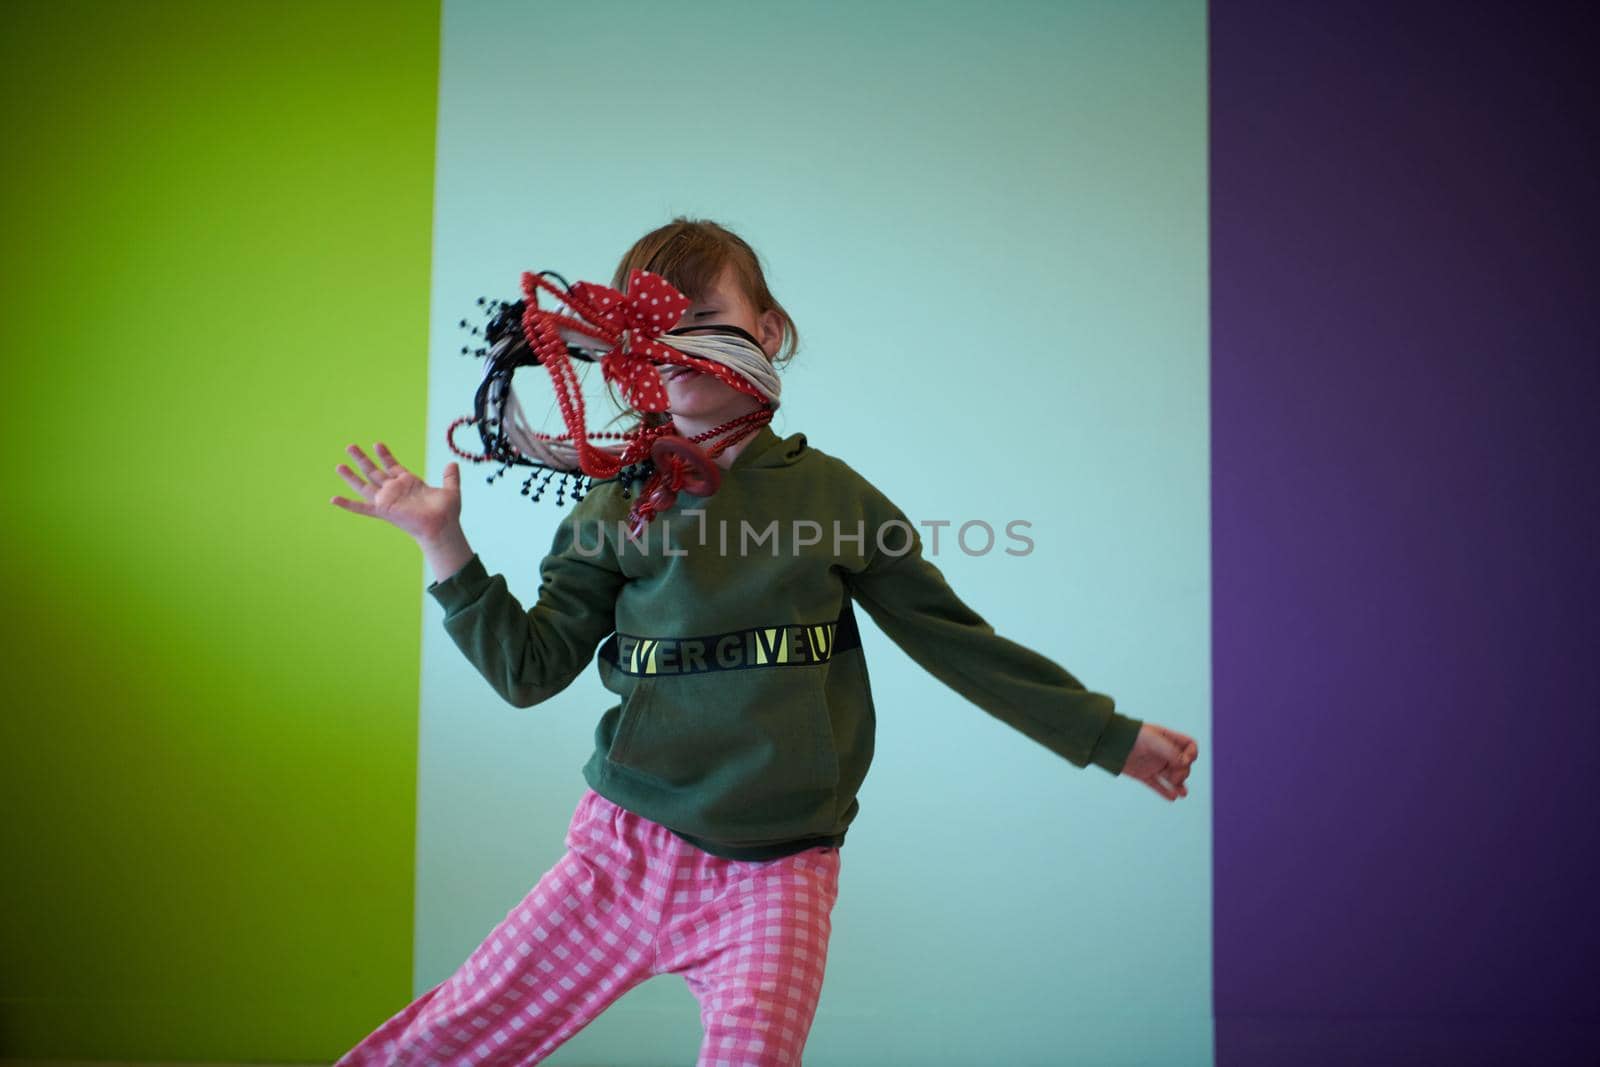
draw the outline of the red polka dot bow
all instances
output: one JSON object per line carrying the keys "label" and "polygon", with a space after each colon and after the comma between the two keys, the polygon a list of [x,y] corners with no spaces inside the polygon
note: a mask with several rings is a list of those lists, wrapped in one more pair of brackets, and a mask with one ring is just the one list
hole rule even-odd
{"label": "red polka dot bow", "polygon": [[609,287],[582,281],[574,283],[566,295],[567,302],[592,327],[584,331],[614,345],[600,360],[604,376],[617,384],[629,406],[641,412],[667,411],[668,401],[655,361],[682,361],[681,352],[655,339],[676,325],[691,302],[659,274],[636,269],[630,274],[626,295]]}
{"label": "red polka dot bow", "polygon": [[[538,274],[524,271],[521,282],[525,298],[521,324],[530,349],[550,374],[559,408],[584,472],[595,478],[611,478],[625,465],[640,460],[650,445],[643,437],[620,457],[594,445],[588,434],[581,385],[567,351],[568,340],[593,348],[596,340],[613,347],[600,359],[604,378],[616,382],[629,405],[638,411],[661,412],[669,409],[667,393],[652,359],[687,363],[679,351],[654,339],[675,325],[691,302],[661,276],[635,268],[630,274],[627,295],[602,285],[580,281],[564,292]],[[577,317],[538,307],[538,293],[543,288],[571,308]]]}

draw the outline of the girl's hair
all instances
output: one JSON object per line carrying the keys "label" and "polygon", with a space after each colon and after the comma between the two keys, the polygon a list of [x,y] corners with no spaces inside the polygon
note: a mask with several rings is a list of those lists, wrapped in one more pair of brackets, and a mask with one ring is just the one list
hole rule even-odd
{"label": "girl's hair", "polygon": [[[681,216],[641,237],[622,258],[613,277],[612,288],[622,292],[633,269],[648,270],[660,275],[691,300],[701,299],[721,275],[726,265],[731,263],[740,286],[758,315],[775,310],[783,319],[783,338],[778,352],[771,357],[774,367],[782,367],[794,356],[799,344],[798,330],[789,314],[770,292],[756,252],[738,235],[714,221]],[[623,407],[608,383],[606,387],[619,408]]]}

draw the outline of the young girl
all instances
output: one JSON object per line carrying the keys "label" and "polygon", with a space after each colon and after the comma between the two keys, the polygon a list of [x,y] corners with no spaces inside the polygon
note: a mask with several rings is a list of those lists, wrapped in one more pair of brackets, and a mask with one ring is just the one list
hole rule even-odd
{"label": "young girl", "polygon": [[[526,610],[470,549],[460,525],[459,465],[447,465],[440,488],[427,486],[379,442],[375,461],[350,445],[360,475],[342,463],[336,470],[363,498],[332,503],[395,524],[418,541],[436,580],[427,589],[443,607],[445,629],[497,692],[513,705],[528,707],[561,692],[593,660],[618,703],[602,714],[563,856],[449,979],[417,998],[338,1061],[337,1067],[377,1064],[534,1064],[569,1039],[630,988],[659,973],[681,974],[700,1003],[704,1034],[699,1065],[798,1065],[821,991],[844,840],[873,751],[875,713],[852,602],[924,668],[979,706],[1072,762],[1140,780],[1171,802],[1181,796],[1198,746],[1181,733],[1125,716],[1051,660],[1001,637],[950,590],[904,513],[844,462],[810,445],[802,432],[780,437],[767,426],[778,399],[771,366],[757,366],[740,378],[662,364],[671,431],[701,443],[720,469],[720,485],[704,497],[685,491],[630,537],[630,501],[617,481],[598,482],[559,524],[535,600]],[[620,293],[651,271],[691,300],[673,332],[680,337],[710,325],[748,337],[772,366],[793,353],[794,324],[769,291],[755,252],[739,237],[715,223],[680,218],[640,239],[623,258],[612,284]]]}

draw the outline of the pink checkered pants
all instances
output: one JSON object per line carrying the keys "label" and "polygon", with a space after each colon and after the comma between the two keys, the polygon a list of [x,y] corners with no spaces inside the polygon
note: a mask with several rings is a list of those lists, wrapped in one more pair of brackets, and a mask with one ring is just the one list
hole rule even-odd
{"label": "pink checkered pants", "polygon": [[698,1067],[773,1067],[799,1064],[820,995],[840,867],[838,849],[818,847],[766,863],[725,860],[692,846],[660,825],[615,805],[591,789],[581,798],[565,838],[568,851],[447,980],[417,998],[342,1057],[334,1067],[537,1063],[578,1032],[627,991],[656,974],[682,974],[699,1003],[704,1031]]}

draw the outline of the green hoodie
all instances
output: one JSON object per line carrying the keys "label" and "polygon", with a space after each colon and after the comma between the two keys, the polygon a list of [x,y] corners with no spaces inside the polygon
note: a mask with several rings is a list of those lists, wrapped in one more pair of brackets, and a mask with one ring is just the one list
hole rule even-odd
{"label": "green hoodie", "polygon": [[856,797],[872,759],[876,716],[851,598],[914,660],[967,699],[1081,768],[1091,763],[1120,774],[1141,725],[1053,661],[999,635],[955,594],[922,551],[920,537],[902,511],[850,466],[808,444],[802,432],[783,438],[764,425],[737,457],[710,498],[681,493],[675,506],[652,521],[641,544],[625,534],[629,503],[615,481],[596,484],[558,525],[533,607],[525,611],[500,575],[489,576],[478,557],[427,589],[445,609],[444,627],[500,696],[519,708],[538,704],[564,689],[595,659],[604,686],[621,699],[598,720],[595,751],[582,771],[593,790],[712,854],[736,860],[767,860],[819,845],[840,846],[859,808]]}

